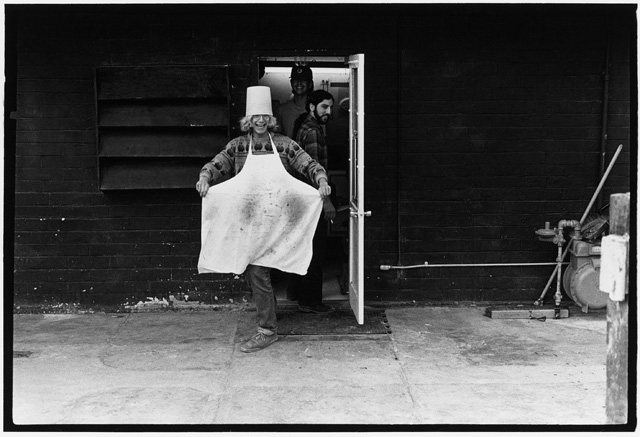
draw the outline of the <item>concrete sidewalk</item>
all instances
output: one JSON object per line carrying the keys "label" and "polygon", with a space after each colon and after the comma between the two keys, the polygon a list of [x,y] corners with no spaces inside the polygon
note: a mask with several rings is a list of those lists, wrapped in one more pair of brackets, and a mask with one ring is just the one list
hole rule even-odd
{"label": "concrete sidewalk", "polygon": [[446,424],[551,424],[596,425],[605,423],[606,368],[606,312],[582,313],[572,306],[569,318],[557,320],[495,319],[484,316],[485,307],[465,306],[459,307],[386,308],[386,315],[393,333],[361,336],[281,336],[280,340],[261,352],[246,354],[239,351],[238,326],[249,323],[256,313],[238,310],[46,315],[14,315],[13,420],[16,424]]}

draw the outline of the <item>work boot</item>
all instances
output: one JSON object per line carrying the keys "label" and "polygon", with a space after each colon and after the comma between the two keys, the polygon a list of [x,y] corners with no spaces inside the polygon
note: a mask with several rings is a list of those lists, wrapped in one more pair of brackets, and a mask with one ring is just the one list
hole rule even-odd
{"label": "work boot", "polygon": [[277,333],[268,334],[261,331],[259,331],[243,345],[240,348],[241,351],[247,353],[255,352],[263,349],[273,343],[278,339]]}
{"label": "work boot", "polygon": [[299,311],[307,313],[326,314],[334,311],[334,308],[323,304],[322,302],[318,304],[310,305],[299,305],[298,307]]}

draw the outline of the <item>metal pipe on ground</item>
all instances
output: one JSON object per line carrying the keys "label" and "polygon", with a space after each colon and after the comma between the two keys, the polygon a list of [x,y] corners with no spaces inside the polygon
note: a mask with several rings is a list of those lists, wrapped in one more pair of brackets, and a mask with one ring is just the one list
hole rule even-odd
{"label": "metal pipe on ground", "polygon": [[477,263],[471,264],[467,263],[463,264],[430,264],[426,261],[424,264],[404,266],[381,265],[379,270],[399,270],[404,269],[427,268],[456,267],[507,267],[530,266],[544,266],[557,265],[557,262],[547,262],[515,263]]}

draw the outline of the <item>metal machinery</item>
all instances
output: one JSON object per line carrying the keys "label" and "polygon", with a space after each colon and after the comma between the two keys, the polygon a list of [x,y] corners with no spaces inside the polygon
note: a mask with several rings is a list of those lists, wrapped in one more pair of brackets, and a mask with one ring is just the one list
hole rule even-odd
{"label": "metal machinery", "polygon": [[[608,226],[607,220],[602,215],[593,218],[586,220],[584,225],[575,220],[561,220],[556,228],[550,229],[549,222],[545,223],[545,228],[537,230],[536,234],[541,241],[552,242],[558,246],[557,269],[557,289],[554,297],[557,311],[562,298],[561,289],[561,282],[567,295],[586,312],[590,308],[596,310],[607,306],[607,295],[599,290],[600,255],[601,251],[600,241]],[[570,254],[570,260],[561,281],[561,275],[562,265],[567,252]],[[562,247],[567,241],[565,234],[567,227],[574,230],[566,236],[569,240],[568,245],[563,254]],[[535,304],[540,306],[544,297],[544,292]]]}
{"label": "metal machinery", "polygon": [[[556,278],[556,285],[554,317],[560,319],[563,312],[560,306],[562,299],[561,289],[563,284],[567,295],[587,313],[589,308],[596,309],[607,305],[607,295],[599,291],[600,249],[601,238],[608,230],[608,220],[600,214],[608,205],[600,209],[599,214],[588,218],[590,212],[603,187],[606,180],[623,148],[620,144],[609,164],[580,220],[561,220],[556,228],[550,229],[550,223],[546,221],[544,229],[539,229],[535,232],[539,240],[543,241],[552,242],[558,246],[558,253],[555,264],[555,268],[539,298],[534,302],[534,306],[541,306],[554,278]],[[442,267],[477,267],[539,265],[551,265],[555,263],[486,263],[464,264],[432,264],[427,263],[407,266],[399,265],[380,265],[380,270],[425,268]],[[562,276],[562,268],[563,264],[568,264],[563,281]],[[565,263],[564,259],[569,251],[571,262]],[[572,233],[567,233],[567,239],[564,232],[569,228],[573,229]],[[531,319],[531,310],[522,311],[518,313],[527,313]],[[567,248],[563,252],[563,247],[568,239]],[[569,311],[565,309],[566,315]]]}
{"label": "metal machinery", "polygon": [[607,304],[607,294],[599,291],[600,259],[601,248],[600,243],[590,243],[583,241],[577,241],[573,240],[569,249],[570,261],[563,275],[563,283],[564,289],[568,296],[578,305],[586,310],[590,308],[595,309],[605,308]]}

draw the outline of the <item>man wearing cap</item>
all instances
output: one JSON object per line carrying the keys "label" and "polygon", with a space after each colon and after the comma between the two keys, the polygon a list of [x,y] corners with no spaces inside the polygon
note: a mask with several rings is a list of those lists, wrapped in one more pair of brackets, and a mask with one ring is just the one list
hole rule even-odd
{"label": "man wearing cap", "polygon": [[[201,169],[196,189],[203,199],[203,240],[198,267],[199,273],[243,273],[251,289],[256,309],[257,333],[239,349],[243,352],[256,352],[277,341],[276,298],[271,283],[270,270],[276,268],[291,272],[306,271],[311,255],[311,237],[322,208],[322,200],[331,194],[325,169],[290,138],[273,133],[277,125],[271,109],[271,95],[268,87],[257,86],[247,88],[246,116],[240,120],[240,129],[248,134],[232,139],[222,151]],[[312,187],[291,176],[294,174],[304,177]],[[217,184],[227,176],[232,176],[230,180]],[[307,237],[306,246],[299,243]],[[288,226],[281,226],[283,217]]]}
{"label": "man wearing cap", "polygon": [[290,81],[293,95],[292,99],[278,106],[275,114],[283,134],[289,138],[293,138],[293,128],[294,122],[299,115],[306,112],[307,95],[314,90],[312,70],[307,66],[301,65],[297,65],[292,68],[291,72]]}

